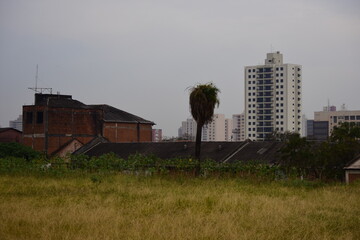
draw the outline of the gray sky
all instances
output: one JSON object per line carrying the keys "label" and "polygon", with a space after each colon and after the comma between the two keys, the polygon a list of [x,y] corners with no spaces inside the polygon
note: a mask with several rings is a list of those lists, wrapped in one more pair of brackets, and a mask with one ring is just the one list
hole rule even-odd
{"label": "gray sky", "polygon": [[40,65],[38,87],[51,87],[55,93],[70,94],[73,98],[88,104],[108,104],[155,122],[155,128],[162,128],[164,136],[176,136],[181,122],[190,116],[187,87],[200,83],[213,82],[220,90],[220,106],[215,112],[223,113],[229,118],[234,114],[244,112],[244,66],[263,64],[267,52],[280,50],[284,55],[284,63],[303,64],[303,109],[308,118],[313,118],[313,112],[321,110],[328,102],[338,107],[345,102],[349,110],[360,110],[359,94],[360,84],[360,1],[356,0],[253,0],[249,1],[231,0],[173,0],[101,0],[0,0],[0,126],[5,127],[22,112],[22,105],[34,103],[33,91],[26,89],[35,85],[36,64]]}

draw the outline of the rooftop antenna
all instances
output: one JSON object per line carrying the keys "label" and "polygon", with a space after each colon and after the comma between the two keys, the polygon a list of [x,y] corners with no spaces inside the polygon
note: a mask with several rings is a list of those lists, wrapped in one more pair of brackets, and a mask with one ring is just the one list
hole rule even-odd
{"label": "rooftop antenna", "polygon": [[36,66],[35,86],[34,88],[27,88],[34,91],[36,92],[34,93],[38,93],[42,94],[46,92],[50,93],[51,95],[52,93],[52,88],[38,88],[37,84],[38,80],[38,63]]}

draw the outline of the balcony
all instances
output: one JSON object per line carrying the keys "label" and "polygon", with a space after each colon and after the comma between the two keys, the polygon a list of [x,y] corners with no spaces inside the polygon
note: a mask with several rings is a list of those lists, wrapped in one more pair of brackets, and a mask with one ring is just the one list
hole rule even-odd
{"label": "balcony", "polygon": [[272,122],[258,122],[256,126],[260,127],[269,126],[271,127],[272,126]]}

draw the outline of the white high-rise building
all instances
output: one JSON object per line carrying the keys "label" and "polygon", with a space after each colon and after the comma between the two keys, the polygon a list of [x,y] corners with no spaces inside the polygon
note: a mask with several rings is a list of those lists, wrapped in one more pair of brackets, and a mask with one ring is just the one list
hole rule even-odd
{"label": "white high-rise building", "polygon": [[213,120],[209,123],[204,126],[202,132],[202,140],[205,141],[226,141],[225,135],[225,115],[223,114],[214,114],[213,116]]}
{"label": "white high-rise building", "polygon": [[182,121],[181,128],[180,126],[179,133],[179,137],[185,138],[188,140],[194,141],[196,136],[196,132],[197,124],[195,120],[191,118],[189,118],[185,121]]}
{"label": "white high-rise building", "polygon": [[245,137],[248,139],[261,141],[266,139],[271,136],[273,132],[296,132],[301,133],[302,123],[302,106],[301,102],[302,98],[301,90],[302,82],[302,66],[295,64],[283,64],[283,55],[279,52],[268,53],[264,65],[246,66],[244,74],[245,84]]}
{"label": "white high-rise building", "polygon": [[[232,130],[233,128],[232,119],[225,119],[225,114],[214,114],[212,121],[206,125],[203,126],[202,133],[202,141],[232,141]],[[181,126],[179,129],[179,137],[181,137],[188,140],[195,141],[196,135],[197,125],[195,119],[188,119],[185,121],[183,121]]]}
{"label": "white high-rise building", "polygon": [[241,114],[236,114],[232,115],[233,121],[233,129],[232,131],[233,137],[232,141],[245,141],[245,114],[243,113]]}
{"label": "white high-rise building", "polygon": [[225,141],[231,141],[233,140],[233,136],[232,132],[233,128],[233,120],[231,119],[225,119]]}

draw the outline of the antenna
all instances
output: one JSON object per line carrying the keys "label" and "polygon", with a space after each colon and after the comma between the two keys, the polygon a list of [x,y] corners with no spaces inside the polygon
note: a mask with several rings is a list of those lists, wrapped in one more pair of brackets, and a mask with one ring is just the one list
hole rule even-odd
{"label": "antenna", "polygon": [[52,88],[39,88],[37,87],[38,77],[38,65],[37,63],[36,68],[35,84],[35,87],[33,88],[27,88],[34,91],[36,92],[34,93],[38,93],[43,94],[44,92],[48,92],[48,93],[52,94]]}

